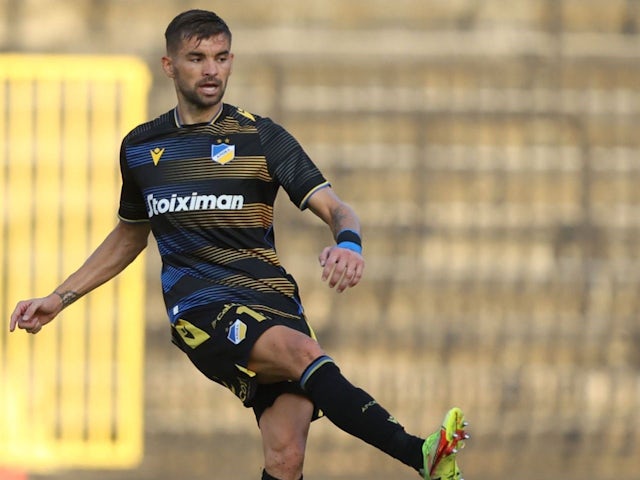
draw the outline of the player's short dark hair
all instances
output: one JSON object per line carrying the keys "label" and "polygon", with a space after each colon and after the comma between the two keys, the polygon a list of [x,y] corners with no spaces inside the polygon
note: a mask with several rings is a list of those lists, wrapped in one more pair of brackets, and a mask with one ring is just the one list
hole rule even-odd
{"label": "player's short dark hair", "polygon": [[230,43],[232,37],[230,29],[223,19],[213,12],[204,10],[192,9],[179,14],[170,23],[165,31],[165,35],[167,52],[174,52],[178,50],[182,41],[196,38],[198,41],[222,34],[226,35]]}

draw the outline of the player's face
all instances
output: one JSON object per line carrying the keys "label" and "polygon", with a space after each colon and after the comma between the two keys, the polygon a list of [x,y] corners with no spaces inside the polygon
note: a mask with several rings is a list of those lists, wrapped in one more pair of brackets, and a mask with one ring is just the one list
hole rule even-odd
{"label": "player's face", "polygon": [[233,55],[230,51],[230,41],[223,33],[216,36],[200,40],[194,38],[183,41],[179,50],[163,58],[163,68],[169,77],[173,78],[180,106],[191,111],[214,115],[223,99],[228,79],[232,71]]}

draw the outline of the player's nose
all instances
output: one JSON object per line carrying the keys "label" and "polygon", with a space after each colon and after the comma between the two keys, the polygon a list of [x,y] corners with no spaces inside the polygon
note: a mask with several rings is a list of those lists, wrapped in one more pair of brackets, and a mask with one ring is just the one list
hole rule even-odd
{"label": "player's nose", "polygon": [[219,70],[218,69],[218,65],[215,59],[207,59],[203,61],[203,76],[207,77],[208,76],[213,77],[217,76]]}

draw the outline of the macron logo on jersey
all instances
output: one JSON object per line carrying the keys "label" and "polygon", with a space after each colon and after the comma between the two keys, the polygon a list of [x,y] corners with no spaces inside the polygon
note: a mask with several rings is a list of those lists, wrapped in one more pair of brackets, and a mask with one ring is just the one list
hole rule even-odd
{"label": "macron logo on jersey", "polygon": [[240,195],[200,195],[195,191],[191,195],[183,196],[173,194],[168,198],[156,198],[153,194],[149,194],[146,199],[149,219],[155,215],[177,212],[183,212],[205,210],[239,210],[243,208],[244,202],[244,196]]}

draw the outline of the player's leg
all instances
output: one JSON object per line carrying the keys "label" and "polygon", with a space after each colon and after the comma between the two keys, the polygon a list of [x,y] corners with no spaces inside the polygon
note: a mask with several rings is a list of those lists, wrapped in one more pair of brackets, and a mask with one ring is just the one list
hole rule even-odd
{"label": "player's leg", "polygon": [[286,393],[277,397],[273,405],[265,410],[260,417],[258,424],[261,432],[265,462],[265,469],[263,473],[263,479],[292,480],[302,480],[304,458],[308,433],[314,407],[310,400],[302,396]]}
{"label": "player's leg", "polygon": [[[292,321],[288,328],[286,319],[274,320],[241,305],[226,305],[218,312],[191,312],[184,318],[180,318],[173,326],[174,341],[189,357],[199,370],[211,379],[226,386],[248,406],[252,402],[258,383],[268,383],[283,380],[297,381],[315,405],[335,424],[346,432],[378,448],[419,471],[424,469],[426,462],[423,457],[423,439],[407,434],[399,423],[367,393],[351,384],[313,338],[303,319]],[[453,452],[445,448],[443,456],[451,456]]]}
{"label": "player's leg", "polygon": [[334,424],[363,440],[418,471],[425,480],[462,480],[461,472],[457,465],[456,454],[468,437],[464,430],[466,424],[462,411],[458,408],[451,409],[447,414],[440,429],[426,439],[420,438],[407,433],[404,429],[389,413],[364,391],[354,386],[342,376],[339,369],[328,356],[322,356],[310,364],[301,377],[300,384],[314,402]]}
{"label": "player's leg", "polygon": [[[276,378],[299,379],[300,384],[316,406],[337,426],[346,432],[378,448],[429,478],[430,472],[443,479],[460,479],[455,458],[457,439],[464,435],[461,412],[459,417],[445,433],[457,437],[446,442],[446,448],[433,449],[432,444],[426,446],[425,439],[407,433],[402,425],[365,391],[352,385],[342,374],[332,359],[323,353],[319,345],[314,340],[299,332],[282,326],[275,326],[263,333],[254,345],[250,357],[249,368],[264,378]],[[446,457],[449,461],[441,463],[441,459]],[[442,433],[437,432],[438,440]]]}
{"label": "player's leg", "polygon": [[378,448],[404,463],[418,470],[423,468],[422,446],[425,439],[408,434],[389,412],[380,405],[365,391],[352,385],[342,374],[331,358],[325,355],[316,341],[297,331],[281,326],[275,326],[264,332],[255,343],[252,349],[248,367],[264,380],[273,381],[280,379],[298,380],[317,408],[321,410],[329,420],[344,431]]}

